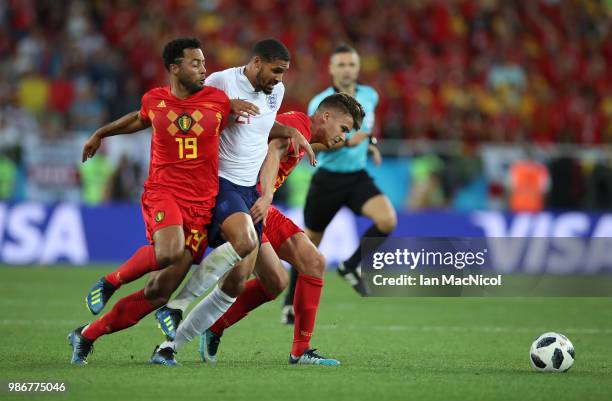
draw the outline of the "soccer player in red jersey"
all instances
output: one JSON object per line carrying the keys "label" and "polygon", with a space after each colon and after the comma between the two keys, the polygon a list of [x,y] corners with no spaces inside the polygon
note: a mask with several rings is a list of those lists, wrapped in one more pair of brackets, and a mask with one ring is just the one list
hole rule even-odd
{"label": "soccer player in red jersey", "polygon": [[[219,134],[227,122],[230,111],[230,101],[223,91],[203,85],[206,76],[205,61],[199,40],[182,38],[171,41],[164,48],[163,59],[170,76],[170,86],[150,90],[143,96],[141,110],[127,115],[97,130],[84,146],[83,160],[93,157],[105,137],[136,132],[152,126],[151,158],[149,175],[144,185],[142,200],[142,211],[150,244],[139,248],[131,258],[115,271],[98,281],[98,291],[92,290],[87,298],[87,305],[92,313],[97,314],[109,296],[123,283],[132,281],[148,272],[174,267],[177,287],[194,260],[199,263],[207,246],[207,226],[210,222],[218,188]],[[85,364],[94,342],[100,336],[128,328],[161,305],[155,302],[155,291],[146,292],[142,289],[118,301],[111,310],[99,319],[86,326],[77,328],[69,334],[69,341],[73,348],[72,363]]]}
{"label": "soccer player in red jersey", "polygon": [[[261,202],[256,203],[250,211],[255,222],[265,220],[264,235],[255,268],[257,278],[250,280],[229,310],[202,335],[200,352],[204,361],[215,362],[220,338],[226,328],[234,324],[260,305],[276,298],[288,284],[288,276],[278,257],[290,263],[299,271],[298,288],[295,298],[296,321],[294,329],[294,340],[289,362],[295,364],[339,365],[337,360],[323,357],[310,348],[310,340],[314,331],[315,319],[323,283],[325,261],[323,256],[298,226],[274,207],[270,205],[275,191],[284,181],[304,155],[303,150],[296,156],[288,140],[276,139],[269,143],[268,154],[260,173]],[[347,132],[360,126],[364,116],[363,108],[354,98],[339,92],[323,100],[312,118],[300,112],[290,112],[277,116],[277,121],[286,126],[296,128],[312,144],[319,144],[328,149],[343,141]],[[193,328],[191,320],[198,320],[197,306],[177,329],[177,340],[164,342],[158,348],[152,358],[151,362],[174,366],[174,355],[185,343],[180,331]],[[184,310],[189,303],[199,295],[189,291],[182,291],[171,304]]]}

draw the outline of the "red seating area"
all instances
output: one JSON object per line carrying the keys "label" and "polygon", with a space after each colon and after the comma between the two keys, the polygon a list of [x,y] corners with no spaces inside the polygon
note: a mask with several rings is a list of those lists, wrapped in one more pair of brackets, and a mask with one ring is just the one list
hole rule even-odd
{"label": "red seating area", "polygon": [[546,144],[560,142],[595,144],[612,142],[612,10],[609,2],[592,0],[434,0],[244,1],[210,0],[90,1],[8,0],[0,11],[0,71],[5,78],[0,85],[0,108],[18,107],[35,116],[43,135],[59,135],[65,131],[88,131],[102,122],[138,107],[142,91],[165,82],[165,72],[159,56],[164,43],[175,36],[198,36],[203,42],[209,72],[246,62],[250,46],[259,39],[274,36],[285,42],[292,52],[293,60],[286,82],[288,90],[283,109],[304,109],[311,96],[330,84],[327,68],[328,54],[340,40],[354,45],[362,55],[362,81],[377,88],[381,95],[377,132],[383,138],[404,138],[459,139],[469,141],[518,141],[524,139]]}

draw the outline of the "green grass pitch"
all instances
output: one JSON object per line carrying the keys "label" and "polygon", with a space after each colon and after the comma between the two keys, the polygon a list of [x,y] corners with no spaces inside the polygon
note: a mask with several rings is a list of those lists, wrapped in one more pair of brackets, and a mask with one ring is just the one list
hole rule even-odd
{"label": "green grass pitch", "polygon": [[[86,367],[71,366],[66,334],[75,327],[92,319],[82,301],[90,285],[111,267],[98,266],[90,268],[18,268],[0,267],[0,356],[0,381],[60,381],[69,383],[69,393],[62,395],[11,395],[1,388],[0,399],[93,400],[403,400],[609,400],[612,393],[612,298],[553,299],[487,298],[359,298],[333,272],[327,275],[313,343],[322,353],[342,360],[341,367],[289,366],[287,361],[293,329],[279,324],[280,305],[278,300],[263,306],[224,334],[217,365],[204,365],[199,360],[196,343],[188,345],[177,356],[183,367],[173,368],[147,365],[147,361],[155,345],[163,339],[151,315],[131,329],[100,338]],[[576,348],[576,363],[566,374],[543,374],[532,371],[527,352],[532,341],[545,331],[559,331],[569,336]],[[114,301],[142,286],[142,279],[115,294]]]}

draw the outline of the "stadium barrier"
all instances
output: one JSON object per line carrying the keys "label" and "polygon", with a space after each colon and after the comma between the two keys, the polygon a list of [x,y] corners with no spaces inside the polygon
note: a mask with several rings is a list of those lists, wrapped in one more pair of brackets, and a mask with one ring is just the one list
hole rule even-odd
{"label": "stadium barrier", "polygon": [[[35,202],[12,204],[0,203],[0,263],[6,265],[43,265],[63,263],[82,265],[94,263],[119,263],[125,260],[140,246],[146,243],[144,227],[139,206],[132,204],[119,204],[96,207],[87,207],[70,203],[51,205]],[[514,215],[495,211],[482,211],[468,213],[446,212],[399,213],[397,228],[393,235],[397,237],[537,237],[550,239],[549,251],[542,253],[544,259],[554,254],[555,238],[570,237],[582,239],[573,244],[575,266],[568,266],[570,270],[577,271],[581,269],[581,255],[586,252],[595,253],[598,265],[589,269],[612,271],[612,253],[607,251],[612,247],[612,214],[593,214],[572,211]],[[354,217],[349,210],[341,210],[332,222],[325,235],[321,248],[331,266],[348,257],[357,246],[359,235],[371,224],[367,219]],[[536,252],[529,248],[541,243],[526,240],[513,251],[523,253]],[[285,212],[299,225],[303,224],[302,210],[290,209]]]}

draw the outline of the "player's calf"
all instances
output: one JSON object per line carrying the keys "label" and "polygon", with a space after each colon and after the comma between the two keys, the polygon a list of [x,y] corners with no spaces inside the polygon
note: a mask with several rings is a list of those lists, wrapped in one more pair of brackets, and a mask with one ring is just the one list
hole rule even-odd
{"label": "player's calf", "polygon": [[284,241],[278,250],[278,255],[281,259],[290,263],[299,273],[310,276],[322,278],[324,274],[326,266],[326,262],[325,258],[322,254],[304,233],[300,232],[293,235]]}
{"label": "player's calf", "polygon": [[152,272],[146,285],[144,291],[145,298],[156,308],[163,306],[168,302],[172,294],[178,287],[184,278],[192,264],[193,259],[189,251],[183,249],[182,254],[178,262],[176,262],[164,269],[156,272]]}
{"label": "player's calf", "polygon": [[253,270],[254,265],[254,261],[257,255],[256,249],[245,258],[240,261],[220,280],[219,285],[223,292],[231,297],[237,297],[244,289],[247,280]]}
{"label": "player's calf", "polygon": [[289,276],[286,270],[283,267],[282,270],[278,270],[271,272],[269,272],[265,275],[258,275],[258,279],[262,282],[270,299],[276,299],[287,287],[289,283]]}

